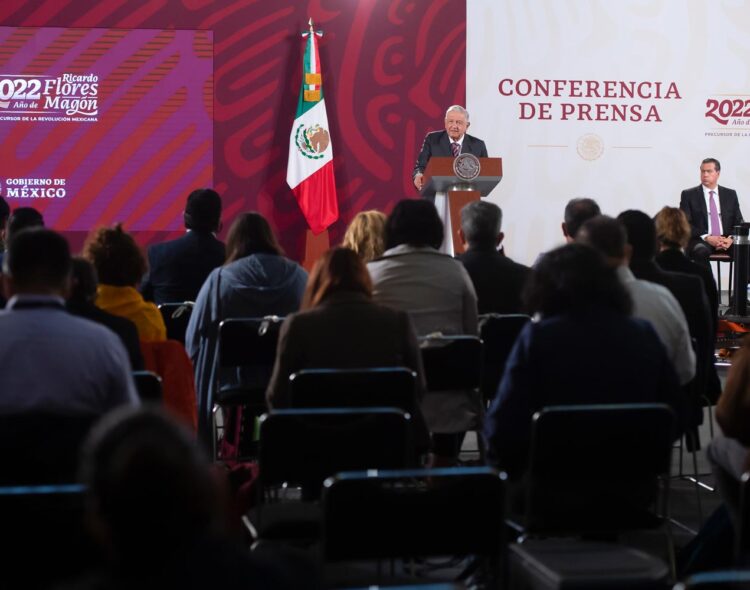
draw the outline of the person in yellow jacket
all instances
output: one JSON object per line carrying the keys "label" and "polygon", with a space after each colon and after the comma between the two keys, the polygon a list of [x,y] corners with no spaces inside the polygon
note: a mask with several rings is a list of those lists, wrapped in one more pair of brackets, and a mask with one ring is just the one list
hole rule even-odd
{"label": "person in yellow jacket", "polygon": [[145,301],[137,289],[137,285],[146,270],[147,264],[143,253],[130,234],[124,231],[120,223],[112,227],[103,227],[95,230],[88,236],[84,245],[83,256],[93,264],[98,275],[99,285],[97,290],[96,305],[107,312],[129,319],[136,325],[141,341],[152,342],[166,340],[166,327],[160,312],[155,304]]}

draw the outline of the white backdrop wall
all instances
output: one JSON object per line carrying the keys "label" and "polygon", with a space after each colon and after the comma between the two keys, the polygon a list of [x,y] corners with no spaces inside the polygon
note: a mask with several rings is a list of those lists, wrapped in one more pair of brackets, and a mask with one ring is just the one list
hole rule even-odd
{"label": "white backdrop wall", "polygon": [[663,205],[678,206],[681,189],[699,185],[699,164],[704,157],[716,157],[722,164],[720,184],[737,189],[745,218],[750,219],[750,2],[706,0],[467,0],[467,104],[471,117],[471,133],[485,139],[490,155],[503,157],[504,179],[488,198],[503,208],[507,254],[530,265],[539,253],[563,242],[560,227],[564,206],[571,197],[593,197],[606,213],[614,216],[628,208],[642,209],[653,216]]}

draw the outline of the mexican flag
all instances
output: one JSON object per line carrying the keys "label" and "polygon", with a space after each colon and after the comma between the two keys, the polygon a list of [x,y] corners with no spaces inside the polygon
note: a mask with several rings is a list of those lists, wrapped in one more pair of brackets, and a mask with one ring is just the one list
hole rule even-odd
{"label": "mexican flag", "polygon": [[302,34],[306,41],[303,62],[303,78],[294,123],[290,135],[287,174],[287,182],[294,194],[309,226],[314,234],[319,234],[338,219],[339,215],[333,167],[333,156],[326,109],[323,95],[318,46],[318,39],[323,33],[314,31],[311,19],[309,32]]}

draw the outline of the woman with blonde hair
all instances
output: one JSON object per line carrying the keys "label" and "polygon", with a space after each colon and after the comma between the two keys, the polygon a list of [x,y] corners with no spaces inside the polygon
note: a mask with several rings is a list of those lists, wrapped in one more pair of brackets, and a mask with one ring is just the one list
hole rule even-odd
{"label": "woman with blonde hair", "polygon": [[699,276],[703,282],[704,288],[708,299],[713,321],[718,317],[718,295],[716,283],[710,268],[692,262],[684,253],[691,236],[691,229],[685,214],[681,209],[673,207],[663,207],[657,214],[654,220],[660,252],[656,257],[657,264],[664,270],[672,272],[679,272]]}
{"label": "woman with blonde hair", "polygon": [[385,249],[385,227],[386,217],[382,212],[375,210],[369,210],[358,213],[350,223],[345,233],[342,245],[356,252],[365,263],[380,257]]}

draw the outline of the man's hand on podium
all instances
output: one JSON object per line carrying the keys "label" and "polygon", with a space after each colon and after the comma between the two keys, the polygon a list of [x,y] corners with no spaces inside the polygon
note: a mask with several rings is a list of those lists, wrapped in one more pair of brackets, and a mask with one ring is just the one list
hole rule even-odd
{"label": "man's hand on podium", "polygon": [[413,181],[415,186],[417,190],[422,190],[424,181],[423,180],[423,174],[417,173],[414,177]]}

